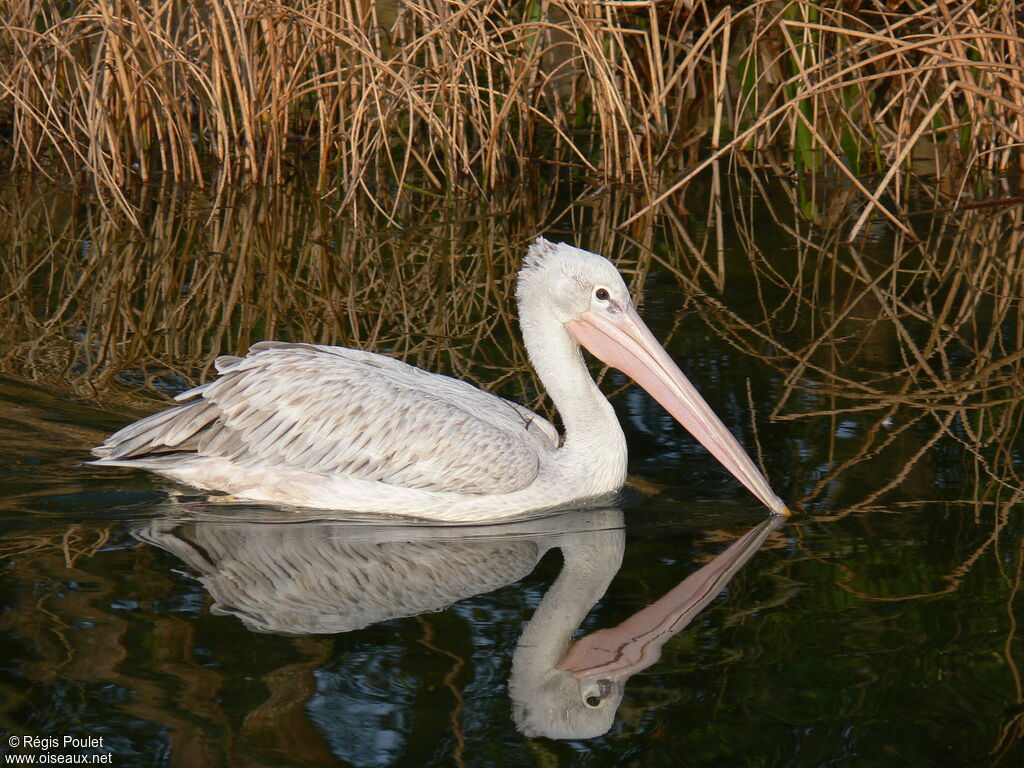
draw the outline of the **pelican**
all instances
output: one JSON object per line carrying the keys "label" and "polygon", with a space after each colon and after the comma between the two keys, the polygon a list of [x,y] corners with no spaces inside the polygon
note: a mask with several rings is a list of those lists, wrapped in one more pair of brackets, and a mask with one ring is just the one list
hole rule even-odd
{"label": "pelican", "polygon": [[565,433],[529,409],[449,377],[431,373],[382,355],[347,348],[300,343],[260,342],[243,357],[227,356],[216,359],[219,378],[176,396],[179,405],[129,424],[92,450],[100,465],[142,468],[196,488],[226,494],[222,499],[328,510],[394,513],[448,522],[480,522],[570,505],[616,493],[626,480],[626,441],[614,411],[589,374],[579,347],[584,347],[600,361],[629,375],[700,441],[744,485],[776,515],[790,514],[746,453],[644,325],[615,266],[597,254],[539,238],[530,245],[517,279],[517,299],[523,340],[531,362],[561,416]]}

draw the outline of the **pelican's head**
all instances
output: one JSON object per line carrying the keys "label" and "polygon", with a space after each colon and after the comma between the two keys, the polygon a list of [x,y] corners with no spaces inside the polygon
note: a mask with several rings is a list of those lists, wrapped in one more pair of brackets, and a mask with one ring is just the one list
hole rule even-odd
{"label": "pelican's head", "polygon": [[562,243],[552,243],[539,237],[529,247],[518,279],[517,294],[521,316],[528,315],[531,306],[541,306],[563,324],[579,319],[586,312],[618,312],[633,306],[626,284],[613,264],[602,256]]}
{"label": "pelican's head", "polygon": [[586,349],[602,362],[627,374],[650,394],[742,483],[775,513],[786,516],[790,513],[746,453],[667,354],[636,312],[625,284],[615,267],[604,257],[564,244],[556,244],[539,238],[530,245],[519,276],[517,294],[524,337],[543,338],[552,318],[565,329],[572,341]]}
{"label": "pelican's head", "polygon": [[580,680],[568,673],[556,669],[550,671],[534,681],[509,680],[513,719],[518,729],[528,737],[544,737],[554,739],[587,739],[601,736],[610,730],[623,695],[623,686],[619,681],[611,678],[598,680]]}

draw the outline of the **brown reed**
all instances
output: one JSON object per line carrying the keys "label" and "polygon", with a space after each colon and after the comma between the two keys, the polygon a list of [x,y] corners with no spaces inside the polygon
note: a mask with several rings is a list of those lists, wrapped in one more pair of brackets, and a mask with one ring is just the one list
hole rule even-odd
{"label": "brown reed", "polygon": [[[874,211],[902,226],[901,180],[912,162],[928,158],[940,178],[962,178],[967,170],[1020,168],[1024,135],[1024,23],[1011,2],[818,3],[759,0],[739,7],[702,0],[694,2],[427,0],[338,0],[138,3],[121,0],[85,0],[71,5],[0,0],[0,124],[12,166],[88,178],[107,200],[135,211],[131,185],[160,175],[221,190],[242,180],[279,184],[311,157],[318,188],[339,204],[374,206],[393,216],[408,193],[490,193],[536,176],[542,163],[600,184],[632,182],[645,192],[641,212],[686,186],[707,162],[753,150],[800,174],[830,168],[858,187],[865,203],[855,235]],[[877,181],[860,180],[868,172],[883,174]]]}

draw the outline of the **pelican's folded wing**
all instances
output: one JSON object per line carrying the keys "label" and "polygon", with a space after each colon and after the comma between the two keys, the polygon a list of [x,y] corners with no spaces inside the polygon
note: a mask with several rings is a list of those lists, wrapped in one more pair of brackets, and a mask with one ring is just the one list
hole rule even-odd
{"label": "pelican's folded wing", "polygon": [[504,493],[524,488],[536,477],[541,456],[556,449],[559,435],[550,423],[526,409],[450,377],[429,373],[389,357],[341,347],[263,342],[252,347],[247,356],[218,359],[219,378],[178,396],[184,404],[140,420],[116,433],[94,451],[101,463],[164,469],[177,456],[217,456],[250,466],[286,466],[329,475],[337,474],[410,488],[467,493]]}

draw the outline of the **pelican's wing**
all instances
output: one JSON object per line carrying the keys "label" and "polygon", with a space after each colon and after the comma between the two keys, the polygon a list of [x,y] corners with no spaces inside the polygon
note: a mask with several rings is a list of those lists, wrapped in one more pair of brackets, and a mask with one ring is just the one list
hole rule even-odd
{"label": "pelican's wing", "polygon": [[118,431],[94,451],[102,463],[165,469],[174,456],[215,456],[252,466],[285,466],[330,475],[341,475],[405,487],[466,493],[502,493],[522,489],[536,478],[541,455],[556,448],[559,436],[551,424],[527,409],[449,377],[429,373],[394,359],[367,352],[338,347],[264,342],[253,346],[245,358],[227,357],[218,359],[220,378],[177,396],[186,404],[147,417]]}
{"label": "pelican's wing", "polygon": [[171,552],[197,571],[213,599],[212,613],[235,615],[254,631],[296,634],[350,631],[390,619],[443,610],[456,601],[503,587],[530,574],[542,551],[536,536],[490,535],[478,528],[429,527],[423,540],[402,540],[407,528],[383,529],[378,537],[364,525],[303,524],[279,526],[256,523],[202,523],[157,519],[135,528],[134,536]]}

